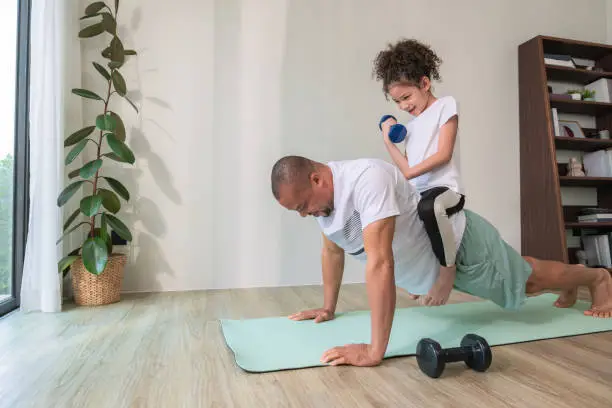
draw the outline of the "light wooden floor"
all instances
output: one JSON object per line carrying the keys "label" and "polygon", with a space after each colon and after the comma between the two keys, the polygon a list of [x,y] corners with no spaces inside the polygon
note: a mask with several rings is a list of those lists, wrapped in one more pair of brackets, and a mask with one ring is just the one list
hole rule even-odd
{"label": "light wooden floor", "polygon": [[[118,304],[96,308],[69,308],[61,314],[14,314],[0,320],[0,407],[20,408],[25,407],[63,408],[68,407],[165,407],[330,407],[487,407],[612,407],[612,333],[606,333],[496,347],[492,367],[486,374],[475,373],[458,363],[447,366],[444,377],[437,380],[427,378],[419,370],[413,357],[389,359],[375,368],[325,367],[261,374],[247,374],[236,366],[223,340],[217,318],[257,317],[288,314],[301,309],[320,306],[322,292],[319,287],[292,288],[130,295]],[[342,288],[339,311],[368,308],[363,285],[347,285]],[[400,294],[397,306],[406,307],[417,304]],[[453,294],[451,302],[474,300],[464,295]]]}

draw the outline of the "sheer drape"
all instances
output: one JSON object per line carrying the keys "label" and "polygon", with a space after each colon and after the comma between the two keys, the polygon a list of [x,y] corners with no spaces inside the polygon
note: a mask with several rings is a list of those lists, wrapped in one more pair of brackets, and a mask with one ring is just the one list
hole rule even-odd
{"label": "sheer drape", "polygon": [[80,46],[77,35],[79,28],[79,2],[72,0],[34,0],[31,5],[30,108],[29,116],[30,168],[30,198],[29,223],[21,291],[21,310],[26,311],[56,312],[61,310],[62,299],[61,278],[57,270],[57,262],[63,253],[62,245],[55,244],[62,232],[63,210],[56,206],[57,197],[64,185],[64,154],[63,141],[67,134],[81,123],[79,98],[71,97],[71,88],[79,87],[81,75]]}

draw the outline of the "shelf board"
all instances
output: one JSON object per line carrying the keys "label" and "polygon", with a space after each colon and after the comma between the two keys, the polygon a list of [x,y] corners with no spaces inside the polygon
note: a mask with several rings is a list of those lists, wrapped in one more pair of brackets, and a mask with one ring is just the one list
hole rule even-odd
{"label": "shelf board", "polygon": [[570,82],[575,82],[584,85],[601,78],[612,78],[612,72],[599,72],[591,70],[579,69],[569,67],[550,65],[545,65],[548,80],[552,80]]}
{"label": "shelf board", "polygon": [[568,228],[596,228],[594,229],[601,228],[612,228],[612,222],[586,222],[575,221],[571,222],[565,222],[565,227]]}
{"label": "shelf board", "polygon": [[555,141],[557,149],[562,149],[582,151],[590,152],[602,149],[612,148],[612,139],[603,139],[585,138],[563,137],[556,136]]}
{"label": "shelf board", "polygon": [[565,186],[595,187],[605,186],[612,187],[612,177],[594,177],[580,176],[576,177],[570,176],[559,176],[560,185]]}
{"label": "shelf board", "polygon": [[542,41],[543,49],[544,53],[559,54],[568,54],[574,57],[584,58],[597,60],[606,56],[612,54],[612,46],[607,44],[582,41],[571,39],[548,36],[538,36]]}
{"label": "shelf board", "polygon": [[551,108],[555,108],[564,113],[568,113],[592,115],[600,115],[606,113],[612,113],[612,103],[589,101],[565,99],[551,96],[550,99],[550,104]]}

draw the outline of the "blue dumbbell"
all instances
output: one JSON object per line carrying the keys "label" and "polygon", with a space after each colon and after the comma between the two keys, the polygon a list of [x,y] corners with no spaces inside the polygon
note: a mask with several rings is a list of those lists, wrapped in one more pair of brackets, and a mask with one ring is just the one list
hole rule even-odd
{"label": "blue dumbbell", "polygon": [[[389,131],[389,139],[394,143],[399,143],[404,140],[407,133],[406,127],[398,123],[393,125],[392,125]],[[379,123],[379,129],[383,130],[382,129],[382,123],[386,121],[387,119],[392,118],[397,121],[395,117],[391,115],[384,115],[381,119]]]}

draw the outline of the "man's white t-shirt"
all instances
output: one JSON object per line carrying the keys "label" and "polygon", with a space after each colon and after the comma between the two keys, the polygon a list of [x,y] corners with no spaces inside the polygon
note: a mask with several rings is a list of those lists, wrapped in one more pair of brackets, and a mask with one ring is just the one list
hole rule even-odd
{"label": "man's white t-shirt", "polygon": [[[392,246],[394,258],[396,285],[414,294],[426,294],[437,278],[439,270],[439,263],[433,252],[429,239],[417,212],[420,195],[393,164],[377,159],[356,159],[358,160],[336,161],[328,163],[333,175],[334,199],[334,209],[328,217],[315,217],[324,234],[333,242],[357,259],[366,262],[367,256],[364,250],[363,231],[369,224],[387,217],[396,216],[395,232]],[[458,249],[465,225],[465,216],[462,211],[450,217]]]}
{"label": "man's white t-shirt", "polygon": [[[441,127],[453,116],[458,114],[457,102],[452,96],[447,96],[437,99],[429,108],[406,124],[405,148],[409,165],[413,166],[422,162],[437,152]],[[459,162],[456,148],[450,161],[444,165],[410,180],[420,193],[434,187],[444,186],[460,194],[464,194],[463,188],[458,168]]]}

